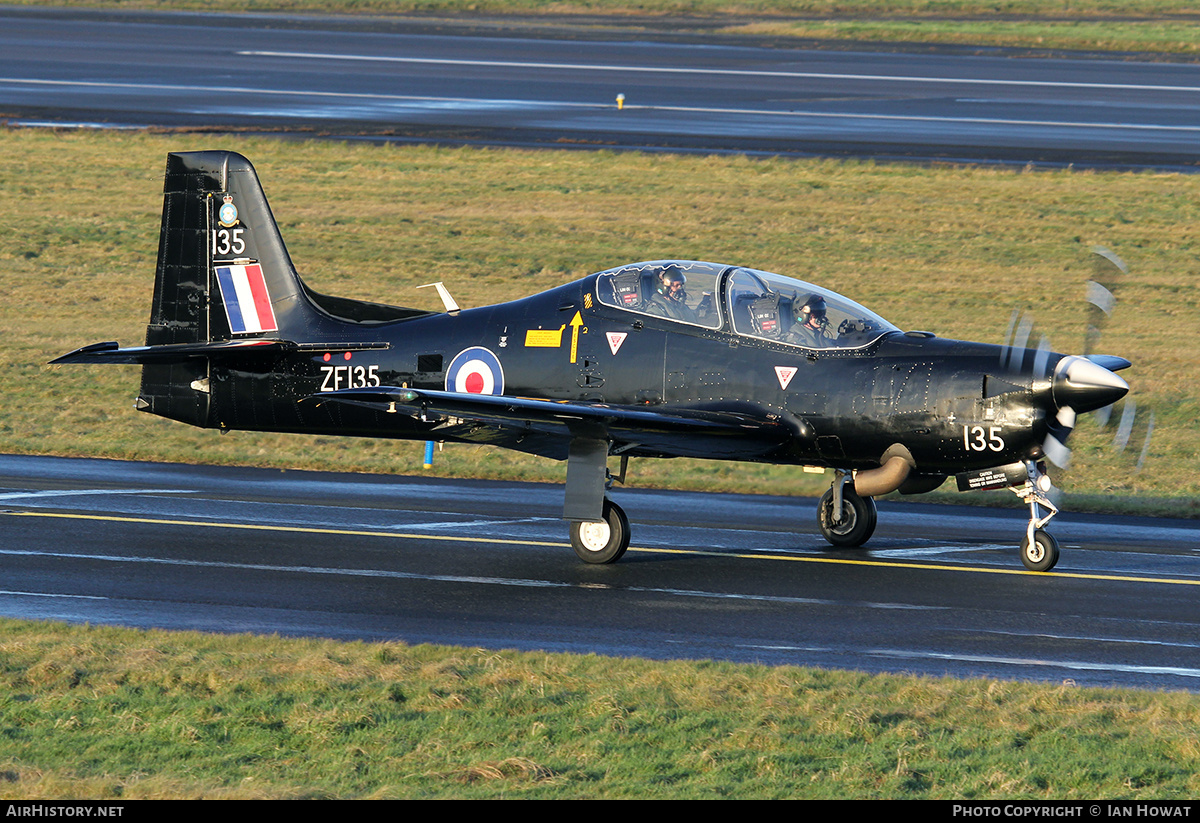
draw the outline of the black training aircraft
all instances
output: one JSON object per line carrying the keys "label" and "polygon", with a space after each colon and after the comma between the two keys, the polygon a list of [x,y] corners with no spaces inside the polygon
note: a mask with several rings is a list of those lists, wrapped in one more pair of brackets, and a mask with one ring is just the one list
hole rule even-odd
{"label": "black training aircraft", "polygon": [[[833,546],[860,547],[876,528],[876,494],[929,492],[954,473],[962,490],[1011,487],[1031,509],[1020,557],[1030,570],[1048,571],[1059,558],[1057,543],[1043,528],[1055,513],[1043,459],[1060,449],[1078,414],[1107,406],[1127,394],[1127,384],[1113,372],[1131,365],[1123,357],[1078,355],[941,339],[928,332],[907,332],[838,293],[790,278],[749,268],[692,261],[656,261],[620,266],[509,304],[462,310],[438,283],[447,311],[438,313],[330,297],[313,292],[296,274],[252,165],[239,154],[217,151],[168,155],[155,288],[145,347],[121,348],[114,342],[90,345],[52,362],[141,364],[138,409],[200,427],[483,443],[568,461],[564,511],[576,553],[588,563],[614,563],[629,545],[629,520],[607,491],[626,474],[628,457],[699,457],[793,465],[836,474],[818,506],[819,529]],[[616,478],[607,469],[613,455],[622,458]]]}

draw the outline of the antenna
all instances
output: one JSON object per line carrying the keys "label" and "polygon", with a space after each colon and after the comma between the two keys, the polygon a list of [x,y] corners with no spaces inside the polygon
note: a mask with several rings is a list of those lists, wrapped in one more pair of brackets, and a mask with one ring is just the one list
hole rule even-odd
{"label": "antenna", "polygon": [[439,282],[418,286],[417,288],[435,287],[449,315],[456,316],[461,310],[460,308],[445,286],[443,282]]}

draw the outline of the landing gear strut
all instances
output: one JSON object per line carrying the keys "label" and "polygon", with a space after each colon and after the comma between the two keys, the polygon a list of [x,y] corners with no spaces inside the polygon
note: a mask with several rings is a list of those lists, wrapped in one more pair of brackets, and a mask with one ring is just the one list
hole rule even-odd
{"label": "landing gear strut", "polygon": [[[1041,572],[1049,571],[1057,564],[1060,552],[1056,539],[1042,528],[1059,512],[1057,508],[1049,498],[1047,494],[1051,488],[1050,478],[1044,471],[1044,466],[1034,461],[1026,461],[1027,479],[1022,487],[1011,490],[1028,503],[1030,510],[1030,520],[1020,548],[1021,560],[1028,570]],[[1048,511],[1042,515],[1042,508]]]}
{"label": "landing gear strut", "polygon": [[573,549],[579,558],[590,564],[608,564],[616,562],[627,550],[630,539],[629,522],[623,510],[609,499],[607,494],[614,482],[624,482],[629,457],[622,455],[620,475],[613,476],[606,467],[610,446],[609,441],[580,437],[571,441],[569,449],[563,518],[570,521],[570,538]]}
{"label": "landing gear strut", "polygon": [[872,536],[877,524],[877,510],[873,497],[860,497],[851,485],[847,486],[851,474],[839,472],[834,484],[822,497],[818,506],[818,523],[823,536],[831,545],[841,548],[854,548],[863,545]]}

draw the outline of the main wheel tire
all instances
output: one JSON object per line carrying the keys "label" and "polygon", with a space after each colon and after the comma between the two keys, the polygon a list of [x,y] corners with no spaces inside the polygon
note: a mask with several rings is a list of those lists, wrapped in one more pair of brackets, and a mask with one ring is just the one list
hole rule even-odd
{"label": "main wheel tire", "polygon": [[1023,538],[1021,545],[1021,559],[1026,568],[1032,571],[1043,572],[1051,570],[1057,564],[1060,554],[1059,546],[1056,539],[1047,532],[1039,529],[1034,532],[1034,539],[1031,544],[1028,537]]}
{"label": "main wheel tire", "polygon": [[570,536],[572,547],[579,558],[590,564],[608,564],[616,562],[625,552],[630,542],[630,532],[628,520],[620,506],[605,499],[602,522],[571,522],[570,527]]}
{"label": "main wheel tire", "polygon": [[843,490],[842,520],[835,522],[833,518],[833,489],[827,490],[821,499],[818,508],[818,524],[825,539],[833,546],[843,548],[852,548],[861,546],[872,536],[877,524],[877,509],[873,498],[860,496],[849,488]]}

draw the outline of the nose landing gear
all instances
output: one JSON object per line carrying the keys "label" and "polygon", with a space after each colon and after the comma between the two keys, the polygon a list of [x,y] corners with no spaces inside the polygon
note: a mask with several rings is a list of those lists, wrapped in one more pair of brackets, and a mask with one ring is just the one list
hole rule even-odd
{"label": "nose landing gear", "polygon": [[1035,529],[1032,541],[1027,535],[1021,542],[1021,560],[1028,570],[1041,572],[1048,571],[1054,567],[1059,557],[1059,549],[1057,541],[1052,535],[1042,529]]}
{"label": "nose landing gear", "polygon": [[[1053,486],[1042,465],[1029,459],[1026,463],[1027,481],[1020,487],[1011,490],[1029,504],[1030,518],[1020,551],[1021,559],[1026,568],[1032,571],[1043,572],[1051,570],[1058,561],[1060,552],[1057,540],[1043,528],[1059,511],[1047,495]],[[1042,515],[1042,508],[1048,511]]]}

